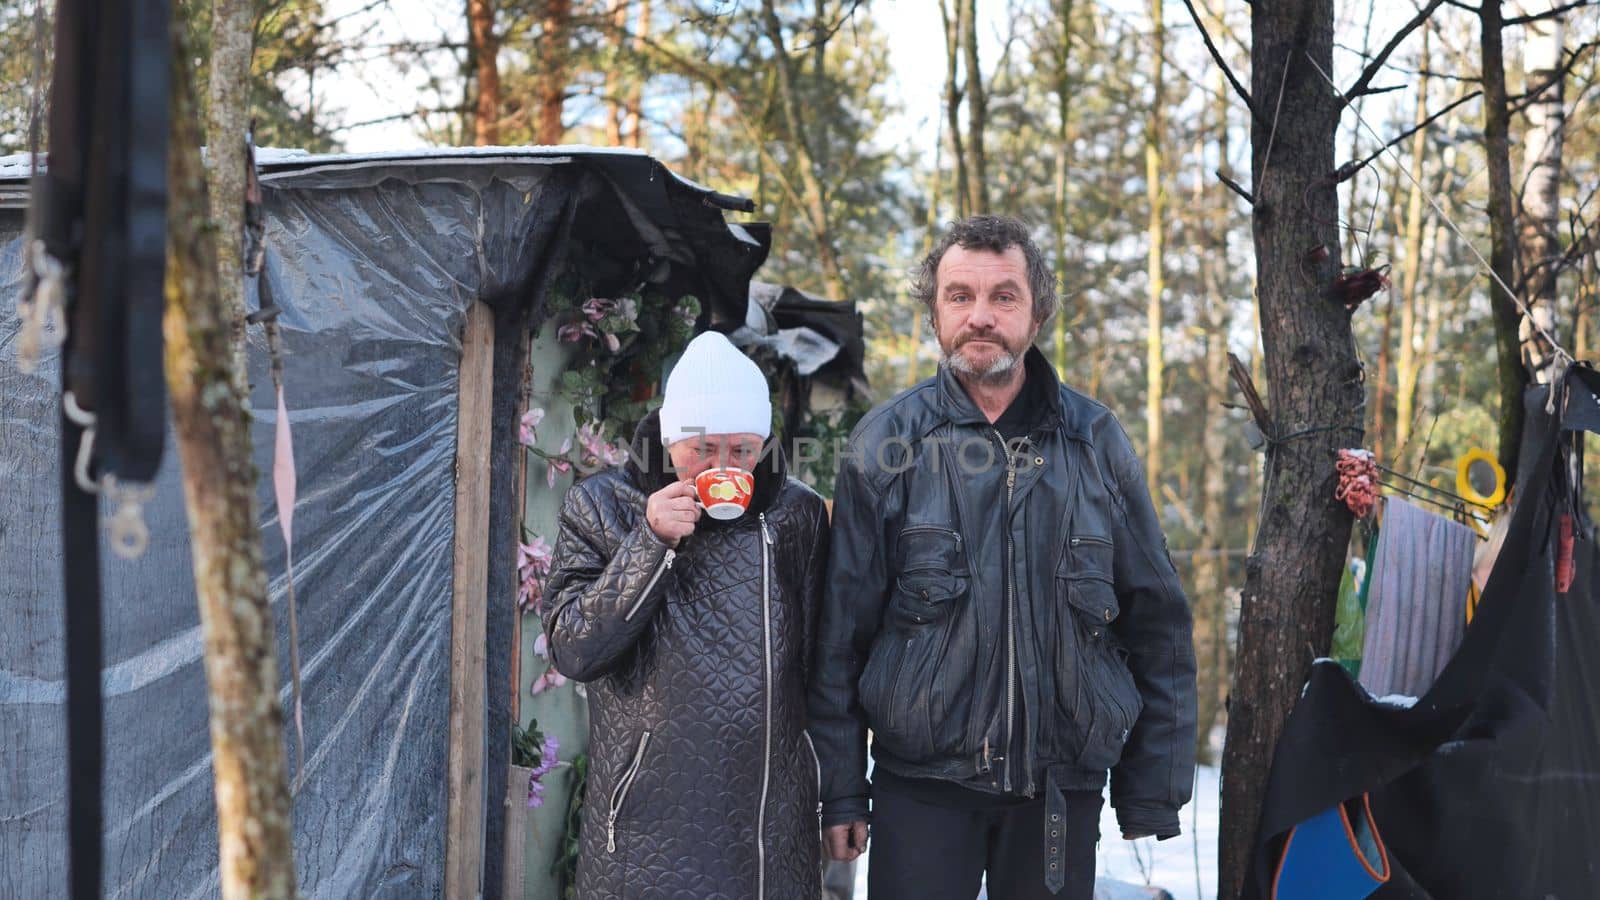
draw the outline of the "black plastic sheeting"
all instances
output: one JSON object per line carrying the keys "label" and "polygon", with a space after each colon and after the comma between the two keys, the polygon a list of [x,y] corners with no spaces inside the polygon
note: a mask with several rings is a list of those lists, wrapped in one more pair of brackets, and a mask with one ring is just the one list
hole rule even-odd
{"label": "black plastic sheeting", "polygon": [[[743,318],[742,283],[766,255],[766,238],[722,226],[722,213],[647,157],[622,157],[573,166],[569,156],[498,161],[437,159],[280,168],[264,181],[267,253],[260,288],[279,308],[299,489],[295,518],[295,559],[306,740],[305,772],[294,784],[294,846],[302,894],[320,898],[441,895],[445,842],[457,379],[465,309],[477,297],[496,302],[497,322],[519,328],[538,323],[540,294],[561,256],[624,281],[645,272]],[[164,460],[146,516],[153,537],[145,556],[130,563],[103,549],[107,717],[106,896],[202,898],[218,892],[216,833],[201,641],[175,450]],[[57,428],[58,366],[49,354],[32,376],[18,371],[16,299],[22,284],[21,210],[0,208],[0,616],[0,899],[65,897],[65,791]],[[284,552],[269,478],[275,409],[260,330],[251,329],[250,370],[264,547],[289,710]],[[507,613],[490,619],[488,685],[508,683],[514,553],[491,554],[491,582],[509,588],[484,599]],[[504,773],[486,785],[485,897],[499,896]],[[490,690],[486,755],[491,776],[506,762],[509,696]],[[496,410],[513,411],[518,367],[496,358]],[[511,468],[514,424],[497,423],[494,454]],[[509,520],[493,530],[512,546],[516,530]],[[496,354],[510,357],[527,345],[511,339]]]}
{"label": "black plastic sheeting", "polygon": [[1427,694],[1409,708],[1376,702],[1334,661],[1318,661],[1277,747],[1245,897],[1266,897],[1285,834],[1291,826],[1347,798],[1370,792],[1374,817],[1389,851],[1393,877],[1373,898],[1584,900],[1600,891],[1600,580],[1591,524],[1578,519],[1577,578],[1571,591],[1557,596],[1553,577],[1560,515],[1581,516],[1581,449],[1568,429],[1591,426],[1584,414],[1596,407],[1600,377],[1590,368],[1574,368],[1565,381],[1570,393],[1565,417],[1545,415],[1546,388],[1530,391],[1513,522],[1463,643]]}

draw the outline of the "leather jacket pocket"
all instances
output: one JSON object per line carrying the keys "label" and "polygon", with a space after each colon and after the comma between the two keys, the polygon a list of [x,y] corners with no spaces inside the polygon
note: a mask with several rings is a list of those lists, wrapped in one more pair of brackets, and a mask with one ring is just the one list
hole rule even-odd
{"label": "leather jacket pocket", "polygon": [[652,733],[644,730],[639,738],[629,762],[611,791],[607,808],[606,827],[606,848],[608,853],[615,853],[617,849],[617,825],[619,817],[622,813],[628,794],[641,770]]}
{"label": "leather jacket pocket", "polygon": [[891,598],[889,612],[894,623],[904,626],[926,625],[949,618],[953,614],[955,605],[966,597],[969,580],[962,537],[957,531],[941,526],[912,524],[900,533],[896,590]]}
{"label": "leather jacket pocket", "polygon": [[970,667],[967,663],[945,660],[969,589],[970,580],[960,534],[942,526],[912,525],[902,531],[898,556],[898,577],[885,614],[885,625],[872,649],[858,685],[862,705],[867,714],[876,740],[897,757],[909,762],[932,760],[946,745],[959,744],[963,728],[941,738],[941,726],[950,717],[949,698],[958,693],[938,679],[962,680]]}
{"label": "leather jacket pocket", "polygon": [[1103,538],[1075,537],[1057,572],[1055,672],[1057,707],[1067,724],[1067,748],[1080,768],[1100,771],[1115,766],[1142,708],[1142,698],[1127,663],[1128,653],[1109,628],[1121,612],[1111,576],[1111,544]]}

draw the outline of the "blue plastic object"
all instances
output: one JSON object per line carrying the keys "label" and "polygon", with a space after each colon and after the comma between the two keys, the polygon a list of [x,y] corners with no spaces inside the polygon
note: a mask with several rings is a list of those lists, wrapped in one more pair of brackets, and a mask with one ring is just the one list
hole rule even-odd
{"label": "blue plastic object", "polygon": [[1315,815],[1292,828],[1288,835],[1273,886],[1273,900],[1355,900],[1368,897],[1391,877],[1387,854],[1372,817],[1366,793]]}

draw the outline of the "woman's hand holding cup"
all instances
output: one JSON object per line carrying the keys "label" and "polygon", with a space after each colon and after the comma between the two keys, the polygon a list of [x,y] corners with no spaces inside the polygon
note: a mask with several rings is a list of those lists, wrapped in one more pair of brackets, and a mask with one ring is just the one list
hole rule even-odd
{"label": "woman's hand holding cup", "polygon": [[672,484],[650,495],[647,501],[646,512],[647,523],[655,535],[664,543],[675,549],[681,540],[692,533],[703,511],[697,500],[697,492],[694,483],[680,481]]}

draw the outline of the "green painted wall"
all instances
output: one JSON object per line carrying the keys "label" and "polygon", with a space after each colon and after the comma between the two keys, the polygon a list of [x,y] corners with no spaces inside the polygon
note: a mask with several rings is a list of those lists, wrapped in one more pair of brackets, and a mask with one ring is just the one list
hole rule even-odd
{"label": "green painted wall", "polygon": [[[588,723],[586,703],[574,682],[530,696],[529,687],[548,669],[548,662],[532,652],[541,627],[537,618],[530,614],[521,618],[520,723],[524,728],[535,719],[546,735],[554,735],[559,743],[560,767],[545,776],[544,805],[528,811],[523,900],[558,900],[555,878],[550,874],[565,828],[565,816],[571,793],[571,771],[567,761],[588,749]],[[545,409],[547,415],[537,429],[537,447],[554,453],[563,441],[577,432],[571,405],[557,395],[560,377],[578,350],[576,345],[555,340],[556,324],[550,323],[534,340],[531,353],[531,406]],[[532,453],[525,453],[527,476],[523,523],[528,536],[541,536],[553,546],[556,540],[557,515],[566,490],[572,483],[572,474],[558,474],[553,489],[548,486],[546,461]]]}

